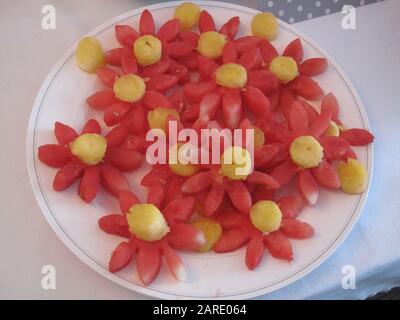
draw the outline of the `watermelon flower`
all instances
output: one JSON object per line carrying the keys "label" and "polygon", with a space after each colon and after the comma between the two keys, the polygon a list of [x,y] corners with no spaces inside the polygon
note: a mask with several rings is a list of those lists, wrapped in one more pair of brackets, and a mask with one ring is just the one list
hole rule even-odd
{"label": "watermelon flower", "polygon": [[50,167],[59,168],[53,182],[53,190],[60,191],[67,189],[76,181],[80,179],[78,190],[78,195],[86,202],[91,202],[96,196],[100,187],[101,186],[112,195],[117,196],[120,189],[130,189],[128,181],[121,171],[131,171],[136,169],[140,166],[143,157],[139,152],[127,149],[122,146],[123,141],[118,135],[108,133],[105,137],[101,133],[101,128],[97,120],[91,119],[85,125],[79,135],[72,127],[56,121],[54,131],[58,144],[49,144],[43,145],[38,148],[38,156],[41,161]]}
{"label": "watermelon flower", "polygon": [[138,274],[143,284],[148,285],[157,277],[161,266],[161,256],[165,257],[170,273],[178,280],[183,282],[186,278],[186,273],[182,260],[174,250],[195,250],[205,243],[204,233],[187,223],[194,211],[195,201],[193,197],[188,197],[172,201],[160,211],[155,205],[146,203],[142,204],[132,192],[124,190],[119,192],[119,203],[122,214],[112,214],[104,216],[98,220],[99,227],[106,233],[121,236],[129,239],[120,243],[112,253],[109,265],[110,272],[117,272],[129,264],[135,254]]}

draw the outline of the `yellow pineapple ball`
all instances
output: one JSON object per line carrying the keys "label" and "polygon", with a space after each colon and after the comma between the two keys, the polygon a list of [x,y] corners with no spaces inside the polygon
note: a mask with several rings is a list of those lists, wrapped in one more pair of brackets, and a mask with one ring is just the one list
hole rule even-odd
{"label": "yellow pineapple ball", "polygon": [[292,161],[299,166],[305,169],[310,168],[317,167],[323,160],[324,155],[323,148],[320,144],[314,137],[310,136],[300,136],[293,141],[290,146],[289,150]]}
{"label": "yellow pineapple ball", "polygon": [[340,134],[340,129],[336,122],[332,121],[331,121],[329,126],[325,133],[324,132],[324,136],[339,136]]}
{"label": "yellow pineapple ball", "polygon": [[226,88],[233,89],[242,88],[246,85],[247,81],[247,71],[242,65],[234,63],[228,63],[224,64],[217,69],[215,75],[217,83],[222,86]]}
{"label": "yellow pineapple ball", "polygon": [[209,251],[213,248],[215,244],[220,238],[222,233],[222,229],[221,225],[217,222],[211,219],[201,219],[194,222],[193,226],[203,232],[205,239],[205,243],[196,250],[203,253]]}
{"label": "yellow pineapple ball", "polygon": [[85,37],[79,41],[76,51],[76,56],[78,67],[82,70],[89,73],[94,73],[99,68],[105,66],[105,59],[102,47],[100,43],[96,38],[92,37]]}
{"label": "yellow pineapple ball", "polygon": [[166,123],[168,116],[172,116],[176,118],[179,122],[180,117],[178,112],[174,109],[170,108],[157,108],[153,110],[148,112],[148,119],[149,127],[152,129],[160,129],[164,131],[165,132],[167,132]]}
{"label": "yellow pineapple ball", "polygon": [[287,83],[296,78],[299,74],[298,67],[296,61],[291,57],[290,57],[279,56],[274,58],[271,62],[269,66],[269,71],[275,75],[278,79],[285,83]]}
{"label": "yellow pineapple ball", "polygon": [[221,157],[221,168],[222,174],[232,180],[242,180],[246,179],[248,175],[253,171],[252,163],[252,159],[250,153],[245,149],[240,147],[234,146],[225,150]]}
{"label": "yellow pineapple ball", "polygon": [[88,165],[95,165],[101,162],[105,155],[107,147],[107,140],[102,136],[98,134],[91,134],[83,134],[76,138],[70,145],[71,153],[77,157],[83,162]]}
{"label": "yellow pineapple ball", "polygon": [[198,21],[199,21],[200,15],[201,10],[199,6],[193,3],[189,2],[185,2],[178,6],[175,10],[174,18],[175,18],[179,19],[181,28],[186,30],[190,29],[196,25],[197,25]]}
{"label": "yellow pineapple ball", "polygon": [[254,127],[254,148],[258,148],[264,145],[265,141],[265,135],[263,131],[258,127]]}
{"label": "yellow pineapple ball", "polygon": [[281,224],[282,218],[282,214],[280,209],[278,205],[273,201],[268,200],[264,200],[258,202],[253,205],[250,211],[250,216],[252,224],[259,230],[264,233],[269,232],[273,232],[279,229]]}
{"label": "yellow pineapple ball", "polygon": [[347,162],[341,161],[337,167],[337,172],[339,176],[340,181],[342,190],[346,193],[351,194],[358,194],[362,193],[366,190],[367,182],[367,171],[364,165],[359,161],[355,159],[349,158]]}
{"label": "yellow pineapple ball", "polygon": [[215,59],[219,58],[222,54],[223,50],[226,40],[224,36],[217,32],[213,31],[209,31],[201,34],[198,41],[198,45],[197,49],[200,54],[211,59]]}
{"label": "yellow pineapple ball", "polygon": [[252,34],[259,37],[268,39],[270,41],[274,40],[277,36],[278,30],[278,24],[277,20],[273,14],[269,12],[265,12],[257,14],[253,17],[251,25]]}
{"label": "yellow pineapple ball", "polygon": [[162,52],[162,45],[159,39],[152,35],[144,35],[135,40],[133,48],[133,52],[136,59],[139,64],[143,66],[148,66],[158,62],[161,60]]}
{"label": "yellow pineapple ball", "polygon": [[126,216],[128,223],[130,232],[140,239],[147,241],[156,241],[161,239],[169,232],[169,228],[165,219],[163,215],[160,211],[155,205],[151,204],[136,204],[130,208]]}
{"label": "yellow pineapple ball", "polygon": [[133,103],[141,100],[145,93],[146,85],[142,78],[136,75],[132,74],[128,74],[120,77],[116,80],[113,86],[113,90],[116,97],[121,100],[126,102]]}
{"label": "yellow pineapple ball", "polygon": [[180,157],[179,156],[180,153],[185,154],[189,146],[188,144],[184,144],[178,143],[170,148],[169,153],[169,159],[168,161],[171,171],[180,176],[187,177],[191,176],[198,172],[199,168],[195,165],[190,163],[183,163],[179,161]]}

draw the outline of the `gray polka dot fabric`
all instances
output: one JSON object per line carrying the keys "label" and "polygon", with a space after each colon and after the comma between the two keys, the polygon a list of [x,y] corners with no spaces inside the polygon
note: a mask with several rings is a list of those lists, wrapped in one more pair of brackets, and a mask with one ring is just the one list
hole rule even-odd
{"label": "gray polka dot fabric", "polygon": [[280,19],[288,23],[294,23],[338,12],[341,12],[344,5],[351,5],[355,7],[358,7],[385,0],[258,0],[258,9],[262,11],[267,11],[271,12]]}

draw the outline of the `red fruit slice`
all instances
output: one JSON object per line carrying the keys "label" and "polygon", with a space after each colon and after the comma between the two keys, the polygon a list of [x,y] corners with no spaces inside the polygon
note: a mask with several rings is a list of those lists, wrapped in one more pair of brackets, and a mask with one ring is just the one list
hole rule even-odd
{"label": "red fruit slice", "polygon": [[194,250],[198,248],[205,243],[204,233],[191,225],[182,223],[178,223],[170,226],[170,232],[167,236],[167,242],[174,248],[178,250]]}
{"label": "red fruit slice", "polygon": [[53,182],[53,186],[54,190],[59,191],[65,190],[75,182],[81,174],[84,168],[83,164],[77,161],[70,161],[63,167],[58,171],[55,177]]}
{"label": "red fruit slice", "polygon": [[170,65],[170,61],[166,60],[162,60],[149,66],[144,67],[141,71],[141,76],[144,77],[149,77],[164,73],[165,72],[167,71]]}
{"label": "red fruit slice", "polygon": [[153,167],[153,169],[142,178],[141,183],[142,186],[146,186],[148,187],[156,183],[165,183],[170,176],[171,176],[171,172],[168,168],[167,166],[159,166],[157,167]]}
{"label": "red fruit slice", "polygon": [[142,100],[143,104],[148,108],[152,110],[156,108],[172,108],[172,106],[170,100],[163,94],[159,92],[155,91],[147,91]]}
{"label": "red fruit slice", "polygon": [[177,113],[182,113],[185,107],[185,99],[183,93],[183,91],[180,87],[179,89],[173,92],[168,98],[171,104],[171,107],[176,109],[179,112]]}
{"label": "red fruit slice", "polygon": [[293,219],[284,219],[282,222],[281,230],[283,234],[290,238],[295,239],[306,239],[310,238],[314,235],[314,231],[313,227],[309,224],[308,223]]}
{"label": "red fruit slice", "polygon": [[188,126],[189,126],[198,118],[200,110],[200,105],[201,104],[197,103],[191,106],[187,106],[187,107],[181,115],[181,121],[187,125]]}
{"label": "red fruit slice", "polygon": [[260,50],[256,47],[248,50],[242,54],[238,61],[238,64],[240,64],[244,67],[245,67],[247,71],[249,71],[257,69],[261,67],[263,62]]}
{"label": "red fruit slice", "polygon": [[332,116],[332,119],[336,121],[338,119],[339,113],[339,108],[337,100],[335,96],[331,93],[328,93],[323,99],[321,103],[321,113],[326,112],[330,112]]}
{"label": "red fruit slice", "polygon": [[105,165],[101,167],[100,173],[101,179],[101,183],[105,190],[115,197],[118,197],[119,191],[124,190],[129,190],[130,186],[128,181],[126,177],[118,170],[109,165]]}
{"label": "red fruit slice", "polygon": [[132,52],[132,50],[126,49],[125,49],[121,56],[121,66],[124,74],[136,74],[138,71],[138,65],[135,57],[134,56]]}
{"label": "red fruit slice", "polygon": [[107,158],[113,166],[122,171],[132,171],[138,168],[141,164],[143,160],[142,154],[137,151],[125,149],[124,147],[120,147],[116,148],[109,148],[107,151]]}
{"label": "red fruit slice", "polygon": [[198,71],[202,80],[209,80],[213,79],[216,70],[219,66],[215,61],[206,57],[199,55],[197,59],[198,59]]}
{"label": "red fruit slice", "polygon": [[188,30],[180,30],[179,33],[179,39],[190,44],[195,48],[197,47],[199,38],[199,34],[195,32]]}
{"label": "red fruit slice", "polygon": [[94,119],[91,119],[87,121],[82,130],[81,134],[87,134],[85,133],[94,134],[101,134],[101,127],[98,121]]}
{"label": "red fruit slice", "polygon": [[159,30],[157,34],[157,36],[161,41],[166,43],[175,40],[178,35],[180,24],[180,23],[179,19],[171,19],[162,25]]}
{"label": "red fruit slice", "polygon": [[121,56],[124,50],[124,48],[116,48],[109,50],[104,53],[106,62],[109,65],[117,66],[121,66]]}
{"label": "red fruit slice", "polygon": [[258,148],[254,151],[254,166],[257,167],[261,167],[268,163],[271,160],[277,155],[280,150],[279,146],[276,144],[271,144],[269,145],[264,145]]}
{"label": "red fruit slice", "polygon": [[222,56],[222,61],[224,64],[229,63],[236,63],[238,58],[238,55],[235,44],[233,41],[228,41],[224,46]]}
{"label": "red fruit slice", "polygon": [[220,183],[216,182],[214,182],[211,187],[211,189],[206,199],[204,206],[204,212],[205,216],[210,216],[214,214],[218,209],[222,203],[223,201],[225,192],[223,187]]}
{"label": "red fruit slice", "polygon": [[120,214],[112,214],[101,217],[98,221],[98,224],[100,228],[101,229],[108,234],[117,235],[123,237],[130,238],[130,233],[128,229],[128,224],[125,216]]}
{"label": "red fruit slice", "polygon": [[340,137],[323,136],[319,138],[319,141],[323,147],[324,151],[324,155],[327,160],[330,161],[338,160],[343,158],[347,153],[350,149],[350,145],[348,141]]}
{"label": "red fruit slice", "polygon": [[193,126],[196,130],[197,129],[205,128],[210,121],[214,119],[221,105],[221,96],[218,92],[214,92],[208,94],[203,97],[200,103],[199,112],[199,117],[198,119]]}
{"label": "red fruit slice", "polygon": [[165,193],[165,188],[164,184],[160,183],[155,183],[149,187],[146,202],[154,205],[159,208],[161,208],[164,201]]}
{"label": "red fruit slice", "polygon": [[297,188],[299,193],[303,198],[309,205],[315,205],[318,199],[319,193],[319,189],[317,184],[310,171],[300,171],[298,174]]}
{"label": "red fruit slice", "polygon": [[121,190],[119,193],[118,197],[120,208],[122,213],[127,213],[132,206],[136,204],[140,203],[140,201],[136,195],[131,192],[127,190]]}
{"label": "red fruit slice", "polygon": [[105,137],[107,141],[107,146],[108,148],[112,148],[120,146],[125,141],[128,136],[128,132],[126,128],[122,126],[117,126],[107,133]]}
{"label": "red fruit slice", "polygon": [[180,83],[186,83],[190,80],[189,75],[189,71],[186,66],[182,64],[175,61],[176,60],[171,60],[170,62],[170,66],[168,70],[169,75],[170,74],[178,77]]}
{"label": "red fruit slice", "polygon": [[292,90],[290,88],[286,88],[281,91],[280,100],[280,109],[282,113],[286,119],[289,119],[289,116],[291,107],[295,100],[295,97]]}
{"label": "red fruit slice", "polygon": [[328,65],[326,59],[324,58],[312,58],[307,60],[306,60],[299,65],[299,70],[300,74],[304,75],[309,77],[318,75],[322,73],[326,70]]}
{"label": "red fruit slice", "polygon": [[250,234],[247,228],[237,228],[228,231],[222,234],[221,238],[218,240],[214,246],[214,251],[218,253],[225,253],[234,251],[244,246],[248,242],[250,238]]}
{"label": "red fruit slice", "polygon": [[99,68],[96,70],[96,74],[102,82],[103,83],[107,86],[112,88],[115,81],[119,76],[119,74],[113,70],[107,67],[101,67],[103,68]]}
{"label": "red fruit slice", "polygon": [[279,231],[274,231],[276,232],[269,233],[264,239],[266,245],[268,250],[273,257],[279,259],[287,260],[288,261],[292,261],[293,259],[293,253],[291,244],[289,240],[283,233]]}
{"label": "red fruit slice", "polygon": [[295,175],[298,170],[297,166],[294,165],[292,161],[288,160],[277,166],[273,169],[270,175],[282,186],[285,185],[290,182]]}
{"label": "red fruit slice", "polygon": [[294,195],[288,195],[281,198],[278,201],[279,208],[281,209],[282,215],[284,219],[293,219],[297,217],[300,213],[303,207],[303,202],[302,198],[298,195],[296,194],[292,194]]}
{"label": "red fruit slice", "polygon": [[164,74],[160,74],[151,77],[147,80],[146,85],[146,89],[150,91],[164,91],[172,87],[177,83],[179,79],[176,75]]}
{"label": "red fruit slice", "polygon": [[40,161],[51,167],[60,168],[64,166],[69,162],[71,158],[71,154],[69,148],[61,145],[53,144],[46,144],[48,145],[43,145],[38,148],[38,157]]}
{"label": "red fruit slice", "polygon": [[135,41],[140,35],[136,30],[131,27],[127,25],[116,25],[115,28],[115,32],[117,40],[121,45],[130,48],[132,48]]}
{"label": "red fruit slice", "polygon": [[340,180],[336,171],[335,168],[326,161],[322,162],[318,167],[312,169],[312,172],[315,178],[319,184],[327,188],[333,189],[337,189],[340,188]]}
{"label": "red fruit slice", "polygon": [[261,261],[264,251],[263,235],[259,232],[255,232],[251,237],[246,249],[246,264],[249,270],[253,270],[258,266]]}
{"label": "red fruit slice", "polygon": [[173,175],[170,180],[168,186],[167,184],[167,188],[165,196],[165,201],[164,205],[168,205],[172,202],[176,200],[179,200],[185,197],[181,189],[183,184],[184,178],[176,175]]}
{"label": "red fruit slice", "polygon": [[260,89],[250,86],[247,87],[247,88],[242,91],[242,96],[244,100],[245,105],[253,112],[259,115],[266,117],[270,114],[271,108],[270,103],[268,98]]}
{"label": "red fruit slice", "polygon": [[[276,90],[276,89],[279,85],[279,81],[275,75],[266,70],[255,70],[257,71],[252,71],[248,73],[248,80],[247,82],[248,86],[252,86],[257,88],[264,92],[263,93],[267,94],[267,95]],[[277,104],[276,102],[275,105]]]}
{"label": "red fruit slice", "polygon": [[320,137],[323,133],[325,133],[329,126],[332,118],[332,115],[330,111],[325,111],[318,115],[318,116],[311,124],[310,128],[313,133],[316,137]]}
{"label": "red fruit slice", "polygon": [[144,35],[149,34],[153,35],[155,31],[155,25],[153,17],[150,11],[146,9],[142,12],[139,23],[139,30],[141,35]]}
{"label": "red fruit slice", "polygon": [[261,185],[257,185],[252,193],[252,197],[253,203],[264,200],[274,200],[274,191],[272,190],[270,190]]}
{"label": "red fruit slice", "polygon": [[249,213],[252,203],[251,195],[245,185],[242,181],[231,181],[227,189],[227,192],[230,199],[234,207],[241,212],[245,214],[249,214]]}
{"label": "red fruit slice", "polygon": [[148,126],[147,116],[147,112],[141,104],[135,104],[131,109],[126,115],[122,121],[121,124],[127,128],[131,133],[136,134],[146,133]]}
{"label": "red fruit slice", "polygon": [[74,129],[69,126],[64,124],[60,122],[55,122],[54,130],[56,138],[59,143],[59,144],[63,145],[67,144],[73,140],[78,137],[78,135]]}
{"label": "red fruit slice", "polygon": [[307,77],[303,75],[299,75],[296,79],[291,82],[292,87],[296,94],[308,100],[318,100],[324,97],[324,93],[322,89],[317,82],[308,77]]}
{"label": "red fruit slice", "polygon": [[220,32],[221,34],[225,35],[230,39],[234,39],[238,31],[238,30],[240,23],[240,18],[236,16],[234,17],[233,17],[229,20],[221,27]]}
{"label": "red fruit slice", "polygon": [[122,101],[118,101],[108,106],[104,114],[103,119],[106,125],[109,126],[113,126],[121,122],[121,121],[130,109],[132,105],[128,103]]}
{"label": "red fruit slice", "polygon": [[129,243],[125,242],[121,242],[115,249],[112,254],[109,264],[109,271],[113,273],[117,272],[127,266],[131,260],[133,252],[131,247]]}
{"label": "red fruit slice", "polygon": [[189,103],[193,103],[200,102],[200,101],[205,95],[210,93],[214,91],[216,88],[216,84],[214,80],[210,81],[204,82],[192,82],[184,85],[183,90],[184,95],[186,99],[187,99]]}
{"label": "red fruit slice", "polygon": [[213,18],[206,10],[202,10],[200,14],[199,23],[199,27],[200,33],[202,33],[210,31],[214,31],[216,30],[215,23]]}
{"label": "red fruit slice", "polygon": [[99,170],[97,166],[89,166],[85,168],[83,176],[80,182],[78,190],[78,194],[82,200],[83,200],[88,203],[90,203],[96,196],[100,186],[100,177]]}
{"label": "red fruit slice", "polygon": [[283,53],[283,57],[284,56],[292,57],[299,65],[302,62],[304,53],[303,51],[303,47],[300,39],[296,39],[290,43],[289,44],[286,48]]}
{"label": "red fruit slice", "polygon": [[124,142],[123,147],[129,150],[134,150],[139,152],[142,153],[146,150],[146,146],[145,135],[130,135]]}
{"label": "red fruit slice", "polygon": [[251,183],[262,185],[267,188],[269,189],[273,189],[274,190],[279,188],[280,186],[278,182],[271,176],[265,173],[257,171],[253,171],[253,173],[247,177],[246,182]]}
{"label": "red fruit slice", "polygon": [[186,198],[178,199],[174,200],[167,205],[163,210],[163,213],[169,224],[173,224],[181,222],[185,222],[189,220],[193,213],[195,208],[195,197],[184,197]]}
{"label": "red fruit slice", "polygon": [[186,193],[194,193],[199,192],[207,188],[211,185],[212,181],[212,172],[208,171],[206,172],[201,172],[194,175],[188,178],[183,184],[181,190]]}
{"label": "red fruit slice", "polygon": [[[196,51],[192,51],[186,56],[180,59],[180,61],[188,70],[195,71],[198,69],[198,59],[199,53]],[[189,76],[187,82],[189,82]]]}
{"label": "red fruit slice", "polygon": [[179,281],[185,281],[187,277],[185,268],[183,264],[182,260],[176,252],[170,247],[166,244],[164,244],[162,248],[162,252],[164,256],[169,270],[172,275]]}
{"label": "red fruit slice", "polygon": [[319,114],[312,105],[311,105],[307,102],[301,99],[297,99],[297,102],[301,104],[304,110],[306,111],[308,119],[308,123],[311,123],[315,121]]}
{"label": "red fruit slice", "polygon": [[223,229],[232,229],[241,227],[245,226],[248,222],[248,217],[247,217],[241,213],[233,209],[228,209],[221,212],[222,213],[216,215],[215,218],[221,225]]}
{"label": "red fruit slice", "polygon": [[352,129],[348,129],[342,132],[341,131],[340,137],[345,139],[346,140],[353,146],[364,146],[369,144],[373,142],[374,141],[374,137],[369,131],[362,129],[354,128]]}
{"label": "red fruit slice", "polygon": [[137,270],[140,278],[144,285],[149,285],[157,276],[160,270],[161,264],[161,253],[157,247],[151,244],[148,244],[143,242],[140,246],[136,261],[137,265]]}
{"label": "red fruit slice", "polygon": [[104,89],[93,94],[86,99],[86,103],[91,107],[97,109],[103,109],[112,104],[118,101],[114,94],[113,90],[111,89]]}
{"label": "red fruit slice", "polygon": [[278,56],[278,53],[274,46],[266,39],[262,39],[264,40],[261,40],[259,48],[264,62],[267,67],[269,67],[270,64],[273,59]]}
{"label": "red fruit slice", "polygon": [[175,41],[167,44],[166,45],[166,49],[170,57],[175,58],[182,58],[188,55],[194,48],[194,46],[190,43],[182,41]]}
{"label": "red fruit slice", "polygon": [[256,48],[260,44],[261,40],[262,39],[254,36],[244,36],[234,41],[235,47],[239,55],[241,55],[252,49]]}
{"label": "red fruit slice", "polygon": [[289,124],[289,128],[293,131],[305,128],[308,128],[309,124],[308,119],[308,114],[300,103],[296,101],[294,101],[290,109],[289,114],[288,122]]}
{"label": "red fruit slice", "polygon": [[231,90],[231,91],[223,93],[222,98],[222,107],[225,125],[231,129],[237,128],[241,120],[242,116],[242,102],[241,98],[240,91],[236,90]]}

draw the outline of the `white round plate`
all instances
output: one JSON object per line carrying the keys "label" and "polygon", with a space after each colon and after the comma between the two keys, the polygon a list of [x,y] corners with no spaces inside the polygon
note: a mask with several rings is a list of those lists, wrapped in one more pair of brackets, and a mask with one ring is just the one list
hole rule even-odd
{"label": "white round plate", "polygon": [[[55,142],[53,131],[54,121],[60,121],[79,129],[87,119],[94,117],[101,120],[102,115],[88,108],[84,102],[86,97],[101,87],[96,77],[82,72],[77,68],[74,58],[75,44],[57,63],[44,82],[37,96],[30,119],[27,138],[27,164],[34,193],[44,215],[55,232],[71,251],[92,268],[107,278],[127,288],[149,296],[171,299],[179,298],[206,299],[240,299],[254,297],[274,291],[303,277],[317,267],[328,258],[346,237],[354,225],[362,210],[367,194],[350,196],[340,192],[322,191],[318,205],[307,208],[301,219],[312,224],[316,230],[316,235],[312,239],[304,241],[292,241],[294,253],[294,260],[291,264],[272,258],[266,253],[259,267],[254,271],[249,271],[244,264],[244,249],[228,254],[214,254],[181,253],[189,275],[188,280],[183,283],[177,282],[163,266],[160,274],[152,284],[147,287],[142,285],[138,278],[134,263],[119,273],[113,275],[107,271],[107,265],[112,251],[121,239],[104,233],[97,227],[97,220],[106,213],[119,212],[116,200],[102,192],[92,204],[85,204],[76,194],[76,185],[63,192],[55,192],[52,188],[52,183],[56,170],[48,167],[39,162],[37,158],[37,149],[41,145]],[[341,107],[341,119],[349,127],[369,128],[367,117],[361,102],[355,90],[341,68],[316,44],[300,33],[292,26],[280,21],[279,36],[273,43],[281,52],[290,41],[296,38],[301,38],[305,52],[305,57],[326,57],[329,62],[329,68],[324,74],[316,78],[324,90],[335,94]],[[250,22],[256,10],[226,3],[207,1],[200,1],[200,6],[211,13],[219,27],[232,16],[239,16],[241,21],[239,36],[248,34],[250,30]],[[99,39],[105,50],[118,46],[114,34],[114,24],[129,24],[137,27],[143,7],[120,16],[100,26],[88,34]],[[173,16],[174,9],[180,2],[171,2],[149,6],[158,26]],[[356,149],[359,159],[366,165],[370,178],[372,171],[372,146]],[[132,185],[137,185],[135,190],[142,198],[145,192],[138,187],[139,178],[146,172],[142,171],[128,175]]]}

